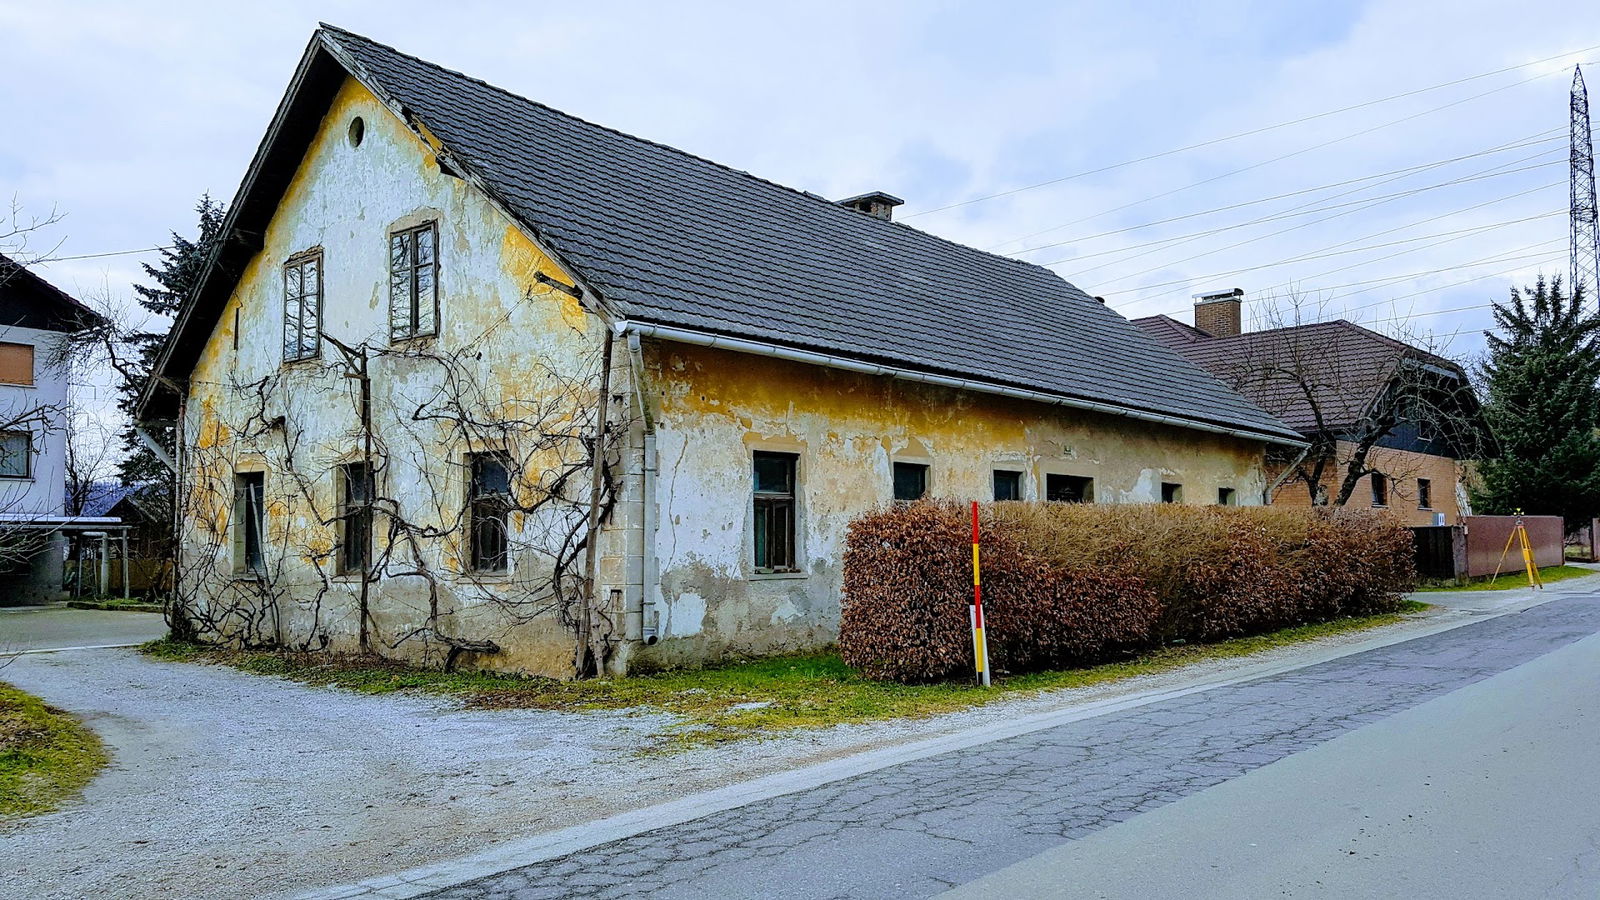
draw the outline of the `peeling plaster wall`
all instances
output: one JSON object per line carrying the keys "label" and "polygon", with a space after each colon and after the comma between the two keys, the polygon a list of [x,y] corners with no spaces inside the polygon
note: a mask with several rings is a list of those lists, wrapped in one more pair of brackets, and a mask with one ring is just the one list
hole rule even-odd
{"label": "peeling plaster wall", "polygon": [[[545,367],[589,378],[590,389],[574,407],[584,417],[592,412],[601,325],[571,297],[536,282],[536,271],[571,282],[514,224],[473,187],[441,172],[427,145],[356,81],[346,80],[192,374],[184,421],[191,514],[185,527],[185,571],[215,608],[261,590],[261,583],[235,577],[229,535],[234,471],[266,472],[268,582],[280,594],[275,615],[261,627],[290,645],[327,638],[336,649],[355,647],[360,578],[333,575],[338,464],[361,459],[355,380],[343,377],[339,352],[324,343],[319,361],[283,363],[283,262],[294,255],[320,247],[324,269],[323,330],[345,343],[388,347],[388,234],[394,229],[430,220],[439,221],[440,334],[404,343],[461,357],[480,384],[490,414],[524,415],[557,388],[536,374]],[[481,449],[446,440],[445,427],[411,420],[413,411],[444,387],[441,367],[420,359],[379,358],[371,370],[375,430],[389,451],[377,496],[393,498],[413,519],[451,530],[465,505],[464,453]],[[440,629],[465,639],[492,638],[507,651],[464,663],[562,676],[570,674],[572,638],[553,612],[508,614],[503,601],[549,573],[516,556],[509,574],[462,580],[464,537],[458,533],[424,550],[425,563],[439,574]],[[400,558],[372,588],[373,640],[387,654],[437,663],[443,648],[417,631],[428,623],[429,582],[403,573],[416,567]],[[512,528],[535,539],[559,525],[514,517]],[[577,434],[593,425],[583,418],[549,423]],[[359,115],[365,126],[359,147],[351,141],[350,122]],[[385,518],[375,521],[375,555],[384,547]],[[587,500],[589,478],[584,474],[570,492]],[[584,452],[575,440],[568,453]]]}
{"label": "peeling plaster wall", "polygon": [[[1159,502],[1163,481],[1183,484],[1183,503],[1215,503],[1219,488],[1233,488],[1240,504],[1260,504],[1265,486],[1262,443],[1070,409],[680,344],[646,344],[648,394],[655,405],[659,474],[656,546],[661,593],[658,609],[662,641],[640,653],[662,664],[733,654],[770,652],[818,645],[837,638],[844,530],[852,517],[892,501],[892,462],[900,460],[928,463],[931,496],[990,500],[995,468],[1021,470],[1025,499],[1040,499],[1049,472],[1093,477],[1096,502]],[[797,521],[799,575],[765,575],[753,573],[751,452],[761,448],[798,453]]]}

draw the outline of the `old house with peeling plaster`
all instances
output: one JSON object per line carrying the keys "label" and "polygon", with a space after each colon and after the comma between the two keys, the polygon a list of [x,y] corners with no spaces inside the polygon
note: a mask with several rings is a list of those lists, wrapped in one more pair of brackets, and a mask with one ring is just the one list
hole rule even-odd
{"label": "old house with peeling plaster", "polygon": [[852,517],[903,496],[1257,504],[1265,491],[1264,450],[1300,440],[1295,433],[1047,269],[963,247],[891,220],[896,198],[877,193],[834,202],[581,120],[326,25],[315,33],[228,214],[222,237],[166,344],[141,417],[178,423],[183,519],[180,597],[201,636],[247,643],[371,650],[412,660],[569,676],[577,669],[614,671],[816,646],[837,636],[843,535]]}

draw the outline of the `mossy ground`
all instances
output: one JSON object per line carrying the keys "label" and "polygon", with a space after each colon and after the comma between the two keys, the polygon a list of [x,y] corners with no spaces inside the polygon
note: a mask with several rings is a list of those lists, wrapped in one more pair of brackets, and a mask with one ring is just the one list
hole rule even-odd
{"label": "mossy ground", "polygon": [[49,812],[78,793],[109,759],[103,745],[93,732],[66,712],[49,706],[42,700],[0,681],[0,821]]}
{"label": "mossy ground", "polygon": [[225,650],[165,640],[144,645],[145,653],[160,659],[226,664],[244,671],[372,694],[413,691],[455,696],[471,708],[522,708],[565,711],[640,710],[674,713],[681,721],[664,736],[659,749],[685,749],[789,730],[902,718],[921,718],[1057,689],[1083,687],[1166,671],[1205,660],[1235,658],[1311,640],[1391,624],[1427,607],[1408,600],[1399,612],[1312,624],[1213,644],[1169,647],[1130,659],[1084,668],[1002,677],[988,690],[968,683],[909,685],[870,680],[857,674],[832,653],[791,655],[626,678],[570,681],[479,673],[446,673],[348,655]]}

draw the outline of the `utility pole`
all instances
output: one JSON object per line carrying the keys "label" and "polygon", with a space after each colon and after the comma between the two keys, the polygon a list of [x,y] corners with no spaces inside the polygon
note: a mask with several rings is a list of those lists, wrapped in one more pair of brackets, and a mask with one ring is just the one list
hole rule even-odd
{"label": "utility pole", "polygon": [[1581,283],[1594,299],[1600,291],[1600,228],[1597,224],[1597,210],[1593,152],[1586,87],[1579,67],[1575,67],[1570,97],[1570,160],[1571,284],[1568,289],[1575,291]]}

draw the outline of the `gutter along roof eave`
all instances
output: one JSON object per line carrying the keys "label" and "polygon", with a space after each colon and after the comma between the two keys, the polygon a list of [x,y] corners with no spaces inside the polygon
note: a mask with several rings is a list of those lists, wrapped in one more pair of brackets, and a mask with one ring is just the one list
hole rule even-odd
{"label": "gutter along roof eave", "polygon": [[1195,430],[1296,448],[1304,448],[1310,445],[1298,436],[1258,431],[1196,420],[1140,409],[978,380],[949,376],[869,362],[832,354],[798,349],[776,344],[633,320],[619,320],[614,327],[618,336],[631,333],[700,346],[721,348],[844,370],[895,378],[1085,410],[1180,428]]}

